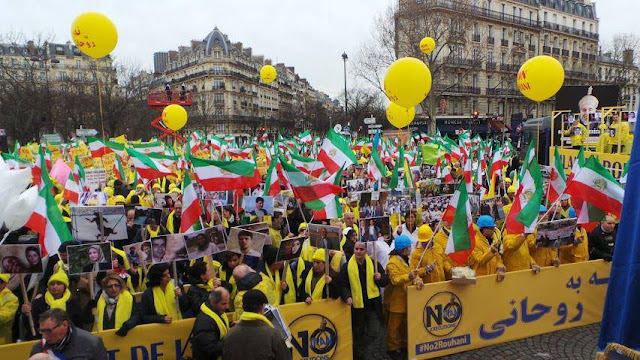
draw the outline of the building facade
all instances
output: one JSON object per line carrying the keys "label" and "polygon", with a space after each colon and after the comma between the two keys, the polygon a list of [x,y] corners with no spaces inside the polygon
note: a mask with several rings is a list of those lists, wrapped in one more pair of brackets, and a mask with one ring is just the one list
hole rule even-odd
{"label": "building facade", "polygon": [[[254,55],[251,47],[246,47],[240,42],[233,42],[216,27],[201,41],[191,41],[190,46],[182,46],[176,51],[154,53],[155,89],[161,90],[168,84],[174,89],[185,88],[193,93],[193,108],[190,113],[190,117],[200,119],[199,125],[204,124],[206,130],[219,134],[246,134],[254,136],[259,128],[264,127],[268,133],[292,134],[312,127],[312,112],[307,111],[310,107],[319,106],[328,111],[336,111],[336,106],[326,94],[316,90],[290,66],[280,63],[274,64],[262,55]],[[276,68],[278,75],[274,82],[267,84],[260,80],[259,73],[262,66],[270,63]],[[160,59],[168,58],[165,68]]]}
{"label": "building facade", "polygon": [[[434,86],[430,96],[435,96],[434,102],[438,105],[432,115],[436,117],[435,125],[445,131],[464,126],[486,131],[486,118],[498,129],[505,123],[512,127],[529,118],[549,115],[554,108],[553,99],[537,104],[523,97],[516,86],[516,75],[521,65],[527,60],[538,55],[550,55],[562,62],[565,72],[565,85],[581,85],[614,84],[619,79],[603,76],[601,67],[608,66],[599,55],[599,24],[594,3],[588,0],[400,0],[395,22],[416,21],[416,16],[422,16],[425,23],[432,23],[429,18],[440,18],[452,25],[439,28],[449,33],[440,37],[442,49],[436,55],[426,59],[432,69],[438,69],[434,77]],[[621,92],[630,95],[638,92],[638,81],[635,75]],[[398,57],[407,56],[406,52],[397,51]],[[400,43],[403,39],[401,33],[395,40]]]}

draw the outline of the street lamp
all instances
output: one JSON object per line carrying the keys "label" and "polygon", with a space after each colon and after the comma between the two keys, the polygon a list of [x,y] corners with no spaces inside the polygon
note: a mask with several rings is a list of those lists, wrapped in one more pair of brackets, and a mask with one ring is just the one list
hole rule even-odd
{"label": "street lamp", "polygon": [[344,78],[345,98],[345,125],[346,125],[348,120],[347,115],[348,100],[347,91],[347,80],[346,67],[346,63],[348,59],[346,52],[343,52],[342,56],[344,67]]}

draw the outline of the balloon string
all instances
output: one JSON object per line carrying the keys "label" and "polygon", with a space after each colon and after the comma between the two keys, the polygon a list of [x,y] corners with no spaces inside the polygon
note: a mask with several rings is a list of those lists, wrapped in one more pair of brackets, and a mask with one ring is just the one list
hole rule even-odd
{"label": "balloon string", "polygon": [[100,83],[99,67],[99,63],[98,59],[95,59],[96,67],[96,74],[98,93],[100,118],[101,126],[103,141],[105,141],[106,140],[104,128],[103,110],[102,99],[102,95]]}

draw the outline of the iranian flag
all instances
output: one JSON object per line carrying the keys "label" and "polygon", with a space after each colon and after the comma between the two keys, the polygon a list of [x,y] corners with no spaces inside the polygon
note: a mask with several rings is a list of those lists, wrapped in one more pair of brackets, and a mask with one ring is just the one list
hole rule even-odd
{"label": "iranian flag", "polygon": [[380,180],[382,178],[387,176],[388,171],[386,167],[383,163],[380,156],[379,152],[380,132],[378,131],[374,139],[373,144],[371,156],[368,165],[368,175],[376,181]]}
{"label": "iranian flag", "polygon": [[619,182],[623,185],[625,185],[627,182],[627,176],[629,169],[630,161],[627,161],[623,170],[623,172],[619,180]]}
{"label": "iranian flag", "polygon": [[69,172],[69,175],[64,187],[63,198],[73,203],[78,204],[81,191],[80,185],[76,181],[73,172]]}
{"label": "iranian flag", "polygon": [[164,146],[161,141],[154,141],[150,142],[144,142],[136,143],[130,142],[130,146],[140,153],[147,155],[153,153],[160,154],[164,154]]}
{"label": "iranian flag", "polygon": [[281,188],[277,170],[277,158],[272,161],[267,172],[265,182],[265,188],[263,196],[275,196],[279,194],[281,190]]}
{"label": "iranian flag", "polygon": [[539,211],[543,196],[543,190],[542,175],[535,155],[532,160],[524,170],[514,201],[506,221],[506,228],[508,233],[512,234],[529,233],[533,232],[537,224]]}
{"label": "iranian flag", "polygon": [[324,164],[320,161],[293,153],[291,153],[292,163],[297,169],[310,175],[314,177],[318,178],[324,170]]}
{"label": "iranian flag", "polygon": [[280,158],[280,162],[284,172],[296,197],[301,199],[310,210],[323,210],[334,198],[334,196],[343,192],[342,188],[329,182],[318,179],[310,175],[300,171],[292,165]]}
{"label": "iranian flag", "polygon": [[611,213],[617,217],[621,216],[622,205],[624,194],[624,189],[615,179],[611,174],[596,158],[592,156],[586,162],[567,187],[565,192],[571,195],[573,200],[586,203],[598,208],[607,213]]}
{"label": "iranian flag", "polygon": [[209,141],[213,150],[221,151],[224,145],[225,147],[226,145],[224,139],[214,135],[210,135],[209,137]]}
{"label": "iranian flag", "polygon": [[148,156],[137,151],[130,147],[127,151],[136,170],[139,176],[144,179],[153,180],[167,176],[171,175],[176,176],[173,172],[167,168],[158,161],[153,159]]}
{"label": "iranian flag", "polygon": [[307,130],[299,135],[299,141],[303,143],[311,144],[313,143],[313,139],[310,133],[310,130]]}
{"label": "iranian flag", "polygon": [[[320,200],[328,205],[324,209],[316,211],[312,210],[315,219],[319,220],[334,219],[342,218],[342,209],[339,196],[333,195],[333,199],[329,198],[331,195],[327,195],[327,199]],[[341,184],[342,172],[344,167],[340,167],[335,173],[328,177],[325,181],[332,184],[336,186],[340,186]]]}
{"label": "iranian flag", "polygon": [[261,176],[254,162],[241,160],[235,161],[224,161],[208,160],[195,157],[190,157],[191,161],[198,181],[206,191],[221,191],[239,189],[252,188],[261,182]]}
{"label": "iranian flag", "polygon": [[40,191],[36,206],[25,226],[39,233],[39,242],[42,248],[43,256],[56,253],[61,243],[67,241],[73,240],[72,236],[53,197],[50,185],[45,185]]}
{"label": "iranian flag", "polygon": [[500,148],[495,151],[493,155],[491,167],[490,171],[488,175],[489,178],[492,178],[494,174],[501,177],[502,176],[502,172],[503,166],[507,165],[508,163],[504,157],[503,152],[503,148]]}
{"label": "iranian flag", "polygon": [[574,160],[572,165],[571,172],[569,176],[567,181],[567,185],[571,183],[571,182],[575,176],[575,175],[579,173],[581,168],[585,165],[584,147],[581,147],[579,151],[578,155]]}
{"label": "iranian flag", "polygon": [[466,190],[466,185],[461,182],[449,205],[452,210],[451,230],[448,239],[444,253],[448,255],[461,266],[463,265],[471,254],[475,246],[475,233],[472,220],[471,209],[468,194]]}
{"label": "iranian flag", "polygon": [[244,148],[240,149],[236,148],[231,148],[227,149],[227,151],[228,155],[232,158],[251,159],[253,155],[253,148],[249,147],[248,148]]}
{"label": "iranian flag", "polygon": [[122,181],[126,183],[128,183],[127,173],[125,170],[119,157],[116,156],[114,166],[113,164],[114,170],[113,168],[114,174],[115,176]]}
{"label": "iranian flag", "polygon": [[467,193],[471,193],[473,192],[472,171],[472,162],[470,158],[466,158],[465,165],[463,171],[463,177],[466,185]]}
{"label": "iranian flag", "polygon": [[331,128],[323,142],[317,157],[324,165],[329,173],[333,174],[342,167],[345,168],[358,162],[346,139]]}
{"label": "iranian flag", "polygon": [[183,182],[182,201],[182,212],[180,228],[180,233],[190,233],[202,229],[201,217],[203,213],[197,193],[193,183],[190,179],[188,173],[185,173]]}
{"label": "iranian flag", "polygon": [[124,155],[125,148],[124,144],[122,144],[115,142],[104,140],[89,136],[87,136],[87,140],[90,152],[92,157],[96,158],[100,158],[105,155],[111,153],[115,152],[118,156],[123,157]]}
{"label": "iranian flag", "polygon": [[6,165],[11,169],[17,170],[18,169],[22,169],[29,168],[33,165],[30,162],[23,159],[15,155],[14,155],[7,153],[4,153],[0,154]]}
{"label": "iranian flag", "polygon": [[565,191],[567,184],[566,176],[564,171],[564,167],[561,158],[559,154],[558,147],[555,147],[554,161],[551,167],[551,171],[549,184],[548,199],[548,203],[551,204],[555,203]]}

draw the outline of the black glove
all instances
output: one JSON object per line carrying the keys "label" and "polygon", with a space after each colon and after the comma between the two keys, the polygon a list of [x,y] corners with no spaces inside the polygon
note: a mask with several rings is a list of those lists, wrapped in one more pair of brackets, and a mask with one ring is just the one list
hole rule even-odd
{"label": "black glove", "polygon": [[125,327],[124,326],[115,332],[116,336],[117,335],[121,337],[122,337],[126,336],[129,330]]}

